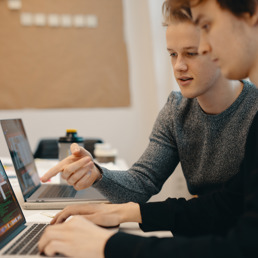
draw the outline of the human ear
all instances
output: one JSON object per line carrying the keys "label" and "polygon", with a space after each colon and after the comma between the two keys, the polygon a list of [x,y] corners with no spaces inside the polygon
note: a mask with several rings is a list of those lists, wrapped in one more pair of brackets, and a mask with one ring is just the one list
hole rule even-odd
{"label": "human ear", "polygon": [[242,15],[244,16],[242,16],[245,21],[251,26],[258,26],[258,3],[255,8],[255,11],[252,16],[250,13],[246,13]]}
{"label": "human ear", "polygon": [[253,24],[256,26],[258,26],[258,4],[257,2],[255,9],[254,16],[253,14],[254,20]]}

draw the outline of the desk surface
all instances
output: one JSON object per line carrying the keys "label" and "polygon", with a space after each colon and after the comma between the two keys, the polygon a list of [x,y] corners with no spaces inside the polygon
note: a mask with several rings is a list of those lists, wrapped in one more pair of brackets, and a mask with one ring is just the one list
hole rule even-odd
{"label": "desk surface", "polygon": [[[25,217],[27,222],[34,222],[49,223],[54,215],[61,210],[23,210]],[[130,222],[128,223],[122,223],[119,228],[119,230],[127,233],[145,236],[171,237],[171,232],[167,231],[162,231],[143,233],[139,227],[138,223]],[[18,201],[22,202],[22,196],[18,181],[16,177],[14,177],[15,173],[11,166],[9,163],[7,170],[7,173],[10,178],[10,181],[17,197]],[[59,161],[53,160],[36,160],[36,165],[38,169],[39,175],[42,176],[47,170]],[[128,168],[126,162],[121,159],[117,159],[116,164],[109,163],[107,164],[100,164],[110,169],[125,170]],[[50,183],[59,183],[60,179],[58,175],[56,177],[52,178]],[[4,164],[8,162],[8,158],[3,161]]]}

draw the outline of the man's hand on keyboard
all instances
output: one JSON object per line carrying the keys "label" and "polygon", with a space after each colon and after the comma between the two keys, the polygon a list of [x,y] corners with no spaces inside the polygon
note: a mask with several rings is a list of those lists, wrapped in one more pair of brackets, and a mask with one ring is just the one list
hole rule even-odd
{"label": "man's hand on keyboard", "polygon": [[67,222],[62,224],[58,224],[47,227],[40,240],[38,246],[40,252],[45,254],[49,256],[53,256],[58,253],[71,257],[80,257],[84,258],[87,254],[87,257],[94,257],[98,258],[103,257],[104,251],[105,246],[107,241],[115,232],[101,228],[92,223],[81,216],[76,216]]}
{"label": "man's hand on keyboard", "polygon": [[59,173],[62,173],[62,178],[66,180],[69,185],[73,185],[76,190],[81,190],[90,187],[95,181],[101,179],[102,175],[99,170],[95,165],[92,157],[90,153],[82,147],[75,143],[73,143],[70,148],[72,154],[60,162],[55,166],[45,173],[41,178],[41,182],[47,182],[51,178]]}
{"label": "man's hand on keyboard", "polygon": [[96,224],[100,226],[107,227],[115,227],[122,223],[127,222],[133,222],[142,223],[140,208],[139,204],[131,202],[127,203],[117,204],[108,204],[104,203],[94,204],[89,203],[66,206],[63,210],[56,214],[52,221],[49,223],[54,224],[59,224],[65,222],[70,216],[80,215]]}

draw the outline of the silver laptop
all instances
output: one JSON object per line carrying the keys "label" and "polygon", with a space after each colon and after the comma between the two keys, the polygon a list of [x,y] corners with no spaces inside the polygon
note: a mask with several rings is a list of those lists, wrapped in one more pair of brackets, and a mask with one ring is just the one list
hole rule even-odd
{"label": "silver laptop", "polygon": [[53,184],[41,184],[39,174],[38,174],[34,159],[28,140],[23,124],[21,119],[9,119],[0,121],[13,163],[21,190],[23,196],[24,202],[22,205],[24,209],[61,209],[68,205],[89,202],[103,202],[107,200],[102,194],[92,187],[77,192],[71,185]]}
{"label": "silver laptop", "polygon": [[37,244],[45,228],[49,224],[26,223],[25,217],[19,205],[10,183],[3,167],[3,166],[0,160],[0,257],[29,257],[40,256],[38,249]]}

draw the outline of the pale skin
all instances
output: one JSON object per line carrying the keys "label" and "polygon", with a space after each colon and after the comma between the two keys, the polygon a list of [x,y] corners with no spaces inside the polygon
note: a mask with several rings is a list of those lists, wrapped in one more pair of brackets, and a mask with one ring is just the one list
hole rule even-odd
{"label": "pale skin", "polygon": [[81,190],[89,187],[97,180],[101,178],[101,174],[98,168],[94,164],[93,159],[90,153],[82,147],[75,143],[72,143],[70,149],[72,154],[60,162],[55,166],[48,171],[41,179],[42,182],[46,182],[52,177],[56,175],[60,172],[63,179],[65,179],[69,185],[73,185],[76,190]]}
{"label": "pale skin", "polygon": [[107,241],[115,232],[106,230],[97,226],[88,220],[87,220],[81,216],[75,216],[69,221],[65,223],[47,227],[42,236],[38,244],[39,251],[44,254],[48,256],[53,256],[59,253],[71,257],[77,257],[81,258],[85,257],[92,258],[104,258],[104,249]]}
{"label": "pale skin", "polygon": [[247,12],[242,14],[241,16],[237,16],[229,10],[220,7],[216,0],[209,0],[202,3],[191,8],[193,19],[196,24],[201,28],[201,39],[199,49],[199,53],[209,53],[211,57],[221,68],[221,70],[225,77],[232,79],[243,79],[247,77],[257,86],[258,84],[258,27],[258,1],[253,15],[252,15]]}
{"label": "pale skin", "polygon": [[[130,202],[131,203],[119,204],[96,204],[74,205],[69,206],[57,214],[51,222],[52,226],[47,228],[40,240],[38,246],[40,252],[44,252],[47,256],[52,256],[58,253],[74,257],[92,257],[96,258],[104,257],[104,250],[107,240],[116,232],[106,230],[95,225],[94,224],[104,227],[113,227],[125,222],[134,222],[141,223],[142,221],[140,211],[139,204]],[[70,216],[74,216],[70,220],[64,223]],[[73,215],[82,215],[80,216],[75,216]]]}
{"label": "pale skin", "polygon": [[56,215],[53,219],[50,224],[59,224],[65,221],[71,216],[77,215],[81,215],[85,218],[91,221],[97,225],[105,227],[113,227],[117,226],[122,223],[127,222],[134,222],[141,223],[142,221],[139,204],[131,202],[127,203],[119,204],[107,204],[103,203],[99,204],[92,204],[74,205],[68,206],[58,213]]}
{"label": "pale skin", "polygon": [[[167,48],[170,55],[175,77],[180,87],[183,96],[190,98],[196,98],[204,112],[211,114],[219,114],[229,107],[236,99],[242,91],[243,86],[241,82],[228,80],[221,74],[220,70],[208,55],[198,55],[198,50],[200,38],[200,32],[197,27],[190,22],[177,22],[169,24],[167,28],[166,38],[167,42]],[[74,143],[71,146],[71,155],[49,170],[41,179],[42,182],[46,182],[52,177],[61,172],[64,179],[77,190],[81,190],[90,187],[94,182],[102,177],[101,173],[94,163],[92,157],[88,151]]]}

